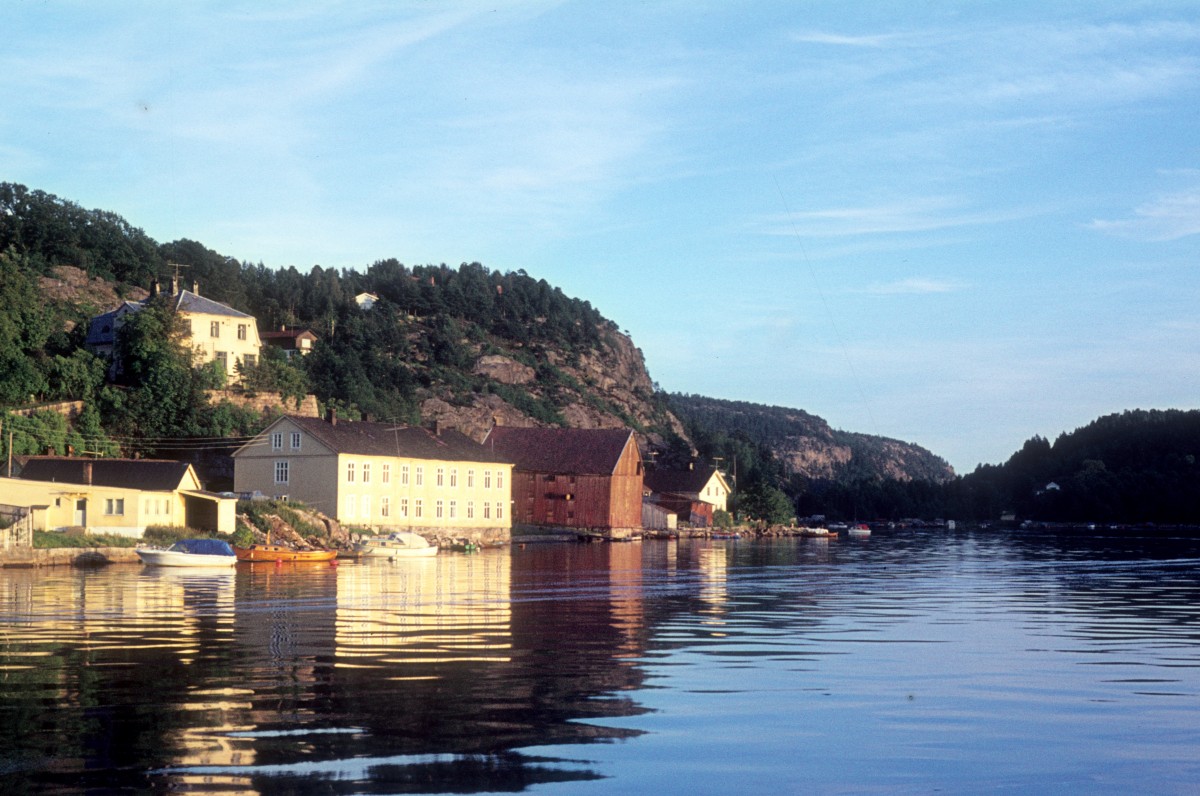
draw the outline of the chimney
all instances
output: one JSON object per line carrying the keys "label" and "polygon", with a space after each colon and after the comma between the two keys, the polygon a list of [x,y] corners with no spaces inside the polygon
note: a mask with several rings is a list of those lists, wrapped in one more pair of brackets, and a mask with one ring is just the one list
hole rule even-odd
{"label": "chimney", "polygon": [[200,295],[199,292],[198,281],[193,281],[192,286],[192,292],[198,296]]}
{"label": "chimney", "polygon": [[93,479],[93,463],[90,459],[83,462],[83,483],[86,485],[92,485]]}
{"label": "chimney", "polygon": [[436,437],[440,437],[442,434],[442,423],[440,419],[435,419],[433,425],[433,432]]}
{"label": "chimney", "polygon": [[326,411],[326,421],[331,425],[336,425],[337,421],[337,417],[335,408],[329,407]]}

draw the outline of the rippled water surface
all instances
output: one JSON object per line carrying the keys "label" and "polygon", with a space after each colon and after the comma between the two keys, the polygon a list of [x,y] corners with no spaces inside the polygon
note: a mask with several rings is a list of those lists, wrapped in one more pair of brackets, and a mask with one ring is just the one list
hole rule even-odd
{"label": "rippled water surface", "polygon": [[1197,793],[1200,784],[1200,545],[1190,540],[878,531],[871,539],[544,545],[410,562],[302,566],[244,565],[223,573],[118,565],[100,569],[0,570],[0,779],[10,792],[155,791],[202,793],[687,793],[912,792]]}

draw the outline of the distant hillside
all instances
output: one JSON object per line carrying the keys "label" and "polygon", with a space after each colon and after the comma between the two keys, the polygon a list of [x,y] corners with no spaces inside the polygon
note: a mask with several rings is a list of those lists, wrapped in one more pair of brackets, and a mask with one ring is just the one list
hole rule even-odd
{"label": "distant hillside", "polygon": [[1102,417],[1083,427],[1061,435],[1052,443],[1041,437],[1032,438],[1003,465],[983,465],[961,479],[948,499],[957,515],[977,519],[995,519],[1003,512],[1011,512],[1021,519],[1069,522],[1119,522],[1200,523],[1200,410],[1135,410]]}
{"label": "distant hillside", "polygon": [[882,437],[834,430],[823,419],[801,410],[708,398],[693,395],[671,394],[670,405],[698,445],[712,444],[716,435],[739,436],[757,446],[768,449],[782,465],[786,477],[799,476],[805,479],[838,481],[877,480],[944,482],[954,478],[954,472],[947,462],[917,445]]}

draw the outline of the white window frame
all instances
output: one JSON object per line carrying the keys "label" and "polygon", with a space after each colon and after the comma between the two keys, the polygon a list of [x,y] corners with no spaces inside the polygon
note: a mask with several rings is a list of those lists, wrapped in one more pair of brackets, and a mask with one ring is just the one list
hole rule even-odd
{"label": "white window frame", "polygon": [[302,436],[300,432],[292,432],[290,440],[292,450],[301,450]]}
{"label": "white window frame", "polygon": [[271,447],[273,451],[281,451],[283,448],[283,432],[275,432],[271,434]]}
{"label": "white window frame", "polygon": [[290,474],[290,464],[289,460],[276,460],[274,463],[274,484],[289,484]]}

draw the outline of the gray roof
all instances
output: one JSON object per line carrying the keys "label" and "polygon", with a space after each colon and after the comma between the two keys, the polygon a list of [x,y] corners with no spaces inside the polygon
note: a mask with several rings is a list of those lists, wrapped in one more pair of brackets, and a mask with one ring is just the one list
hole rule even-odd
{"label": "gray roof", "polygon": [[19,477],[27,480],[157,491],[171,491],[178,488],[188,471],[190,464],[170,460],[134,459],[87,459],[71,457],[41,456],[30,456],[24,458]]}
{"label": "gray roof", "polygon": [[632,431],[622,428],[597,429],[512,427],[494,426],[483,444],[492,448],[499,454],[510,457],[518,469],[531,472],[566,474],[611,475],[615,470],[632,436]]}
{"label": "gray roof", "polygon": [[[288,415],[286,419],[335,453],[362,455],[399,457],[430,460],[490,463],[509,463],[511,462],[456,430],[444,430],[440,434],[426,428],[376,422],[338,420],[335,424],[319,418]],[[235,456],[253,445],[266,443],[266,436],[271,430],[270,426],[259,441],[253,442],[238,451]]]}
{"label": "gray roof", "polygon": [[[90,321],[86,342],[87,346],[110,345],[114,343],[118,317],[127,313],[139,311],[145,307],[146,301],[124,301],[121,305],[109,312],[93,317]],[[221,303],[187,290],[181,290],[174,298],[174,304],[177,311],[214,315],[220,315],[254,321],[254,317]]]}

